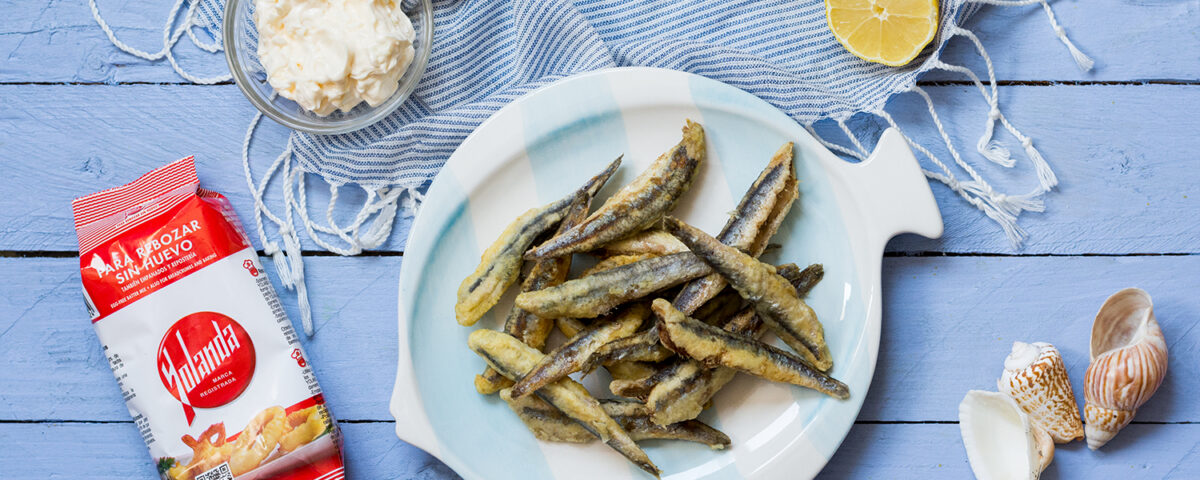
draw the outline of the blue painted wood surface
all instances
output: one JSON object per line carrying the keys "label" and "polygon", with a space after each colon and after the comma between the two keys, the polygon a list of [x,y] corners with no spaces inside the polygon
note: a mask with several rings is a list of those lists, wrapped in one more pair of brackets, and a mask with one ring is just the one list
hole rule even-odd
{"label": "blue painted wood surface", "polygon": [[[1200,316],[1200,199],[1194,189],[1200,182],[1200,116],[1200,1],[1060,0],[1053,2],[1060,21],[1080,47],[1098,59],[1096,73],[1080,74],[1052,35],[1040,8],[984,8],[972,22],[996,63],[1003,109],[1034,140],[1063,180],[1044,213],[1021,218],[1032,237],[1024,250],[1012,251],[993,225],[941,186],[933,186],[947,224],[945,238],[934,241],[905,236],[891,242],[884,264],[884,327],[876,376],[857,424],[823,474],[823,478],[970,478],[956,423],[956,405],[967,389],[991,389],[1011,341],[1050,341],[1062,350],[1080,401],[1091,319],[1106,295],[1124,286],[1140,286],[1151,293],[1172,353],[1166,382],[1131,425],[1101,452],[1090,452],[1079,443],[1061,447],[1044,478],[1200,478],[1200,332],[1193,328]],[[0,357],[0,478],[153,478],[153,467],[124,407],[81,305],[68,201],[74,196],[121,183],[165,161],[196,153],[205,186],[226,193],[247,222],[250,204],[241,170],[240,146],[252,109],[233,85],[185,86],[166,64],[141,61],[113,49],[79,2],[0,2],[0,167]],[[404,259],[394,256],[308,257],[307,266],[318,334],[305,342],[346,437],[351,478],[453,479],[453,473],[430,456],[396,439],[387,409],[395,358],[395,287]],[[983,162],[972,153],[986,110],[973,86],[928,86],[953,141],[977,166]],[[123,38],[153,51],[167,4],[100,0],[101,7]],[[918,97],[904,94],[889,107],[898,121],[923,145],[941,144]],[[257,168],[273,156],[287,132],[267,123],[253,149]],[[983,165],[990,178],[1018,193],[1033,184],[1028,166],[1009,172]],[[178,58],[199,72],[223,72],[223,60],[181,45]],[[961,39],[950,47],[946,62],[982,67]],[[402,252],[410,221],[403,218],[383,251]],[[864,138],[878,133],[877,123],[861,120],[850,123]],[[934,73],[926,81],[958,80],[954,75]],[[328,192],[313,188],[309,195],[321,199]],[[284,303],[293,310],[292,294],[284,293]]]}

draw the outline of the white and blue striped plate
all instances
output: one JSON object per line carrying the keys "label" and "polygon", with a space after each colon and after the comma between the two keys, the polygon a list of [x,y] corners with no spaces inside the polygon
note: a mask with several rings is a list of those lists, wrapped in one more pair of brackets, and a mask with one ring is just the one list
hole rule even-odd
{"label": "white and blue striped plate", "polygon": [[857,416],[874,372],[880,329],[880,261],[885,242],[900,231],[938,237],[943,228],[936,204],[915,159],[897,132],[885,132],[870,160],[850,165],[826,150],[801,126],[764,101],[731,86],[691,74],[649,68],[621,68],[574,76],[529,94],[497,112],[462,143],[434,181],[412,228],[399,281],[399,362],[391,407],[399,437],[433,454],[467,479],[645,478],[649,477],[598,441],[586,446],[538,442],[498,397],[477,395],[471,379],[486,365],[466,347],[467,335],[475,328],[500,328],[511,301],[511,294],[472,329],[456,324],[453,308],[459,283],[476,267],[481,254],[511,220],[528,209],[566,195],[622,153],[626,161],[600,194],[605,197],[633,178],[659,154],[678,142],[685,118],[702,123],[708,137],[708,157],[674,215],[714,234],[779,145],[793,141],[801,198],[772,241],[783,247],[764,256],[768,262],[823,263],[827,274],[808,299],[822,321],[835,364],[831,374],[849,385],[852,398],[841,402],[813,391],[740,375],[723,389],[700,419],[730,435],[734,446],[722,452],[679,441],[643,441],[643,446],[666,478],[808,478],[816,475],[834,453]]}

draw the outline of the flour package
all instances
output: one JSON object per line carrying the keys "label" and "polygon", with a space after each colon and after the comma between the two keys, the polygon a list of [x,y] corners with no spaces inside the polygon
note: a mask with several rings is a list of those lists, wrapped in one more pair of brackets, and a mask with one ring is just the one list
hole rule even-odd
{"label": "flour package", "polygon": [[72,203],[79,246],[84,297],[92,322],[137,428],[142,435],[162,477],[169,480],[342,479],[344,475],[340,435],[295,332],[253,248],[224,196],[200,188],[191,156],[152,171],[132,183],[77,199]]}

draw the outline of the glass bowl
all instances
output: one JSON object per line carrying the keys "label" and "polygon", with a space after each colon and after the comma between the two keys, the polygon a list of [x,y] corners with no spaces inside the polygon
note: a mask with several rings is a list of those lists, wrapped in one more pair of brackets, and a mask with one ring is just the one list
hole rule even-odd
{"label": "glass bowl", "polygon": [[430,0],[408,0],[398,3],[409,18],[415,31],[414,47],[415,55],[408,69],[400,79],[397,90],[380,105],[373,107],[363,102],[347,112],[336,111],[326,116],[320,116],[304,109],[294,102],[275,94],[267,79],[266,73],[257,56],[258,38],[254,17],[255,0],[227,0],[223,23],[223,35],[226,59],[234,81],[253,105],[266,116],[292,129],[315,134],[333,134],[349,132],[366,127],[388,116],[410,96],[423,74],[427,63],[433,34],[432,8]]}

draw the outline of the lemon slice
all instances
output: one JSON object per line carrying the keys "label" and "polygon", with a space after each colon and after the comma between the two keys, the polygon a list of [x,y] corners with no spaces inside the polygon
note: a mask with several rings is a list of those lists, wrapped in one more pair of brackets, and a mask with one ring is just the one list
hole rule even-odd
{"label": "lemon slice", "polygon": [[938,22],[938,0],[825,0],[827,20],[833,34],[851,53],[865,60],[892,66],[902,66],[914,59],[936,34]]}

